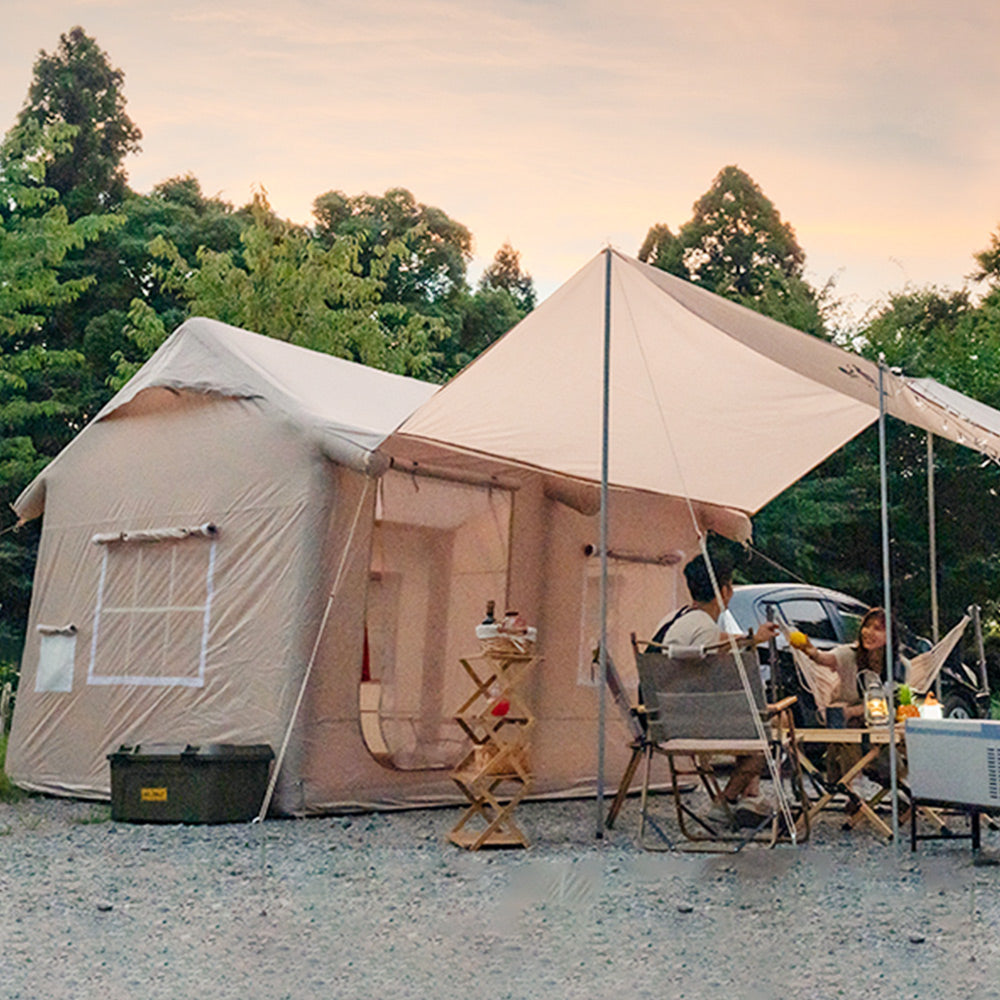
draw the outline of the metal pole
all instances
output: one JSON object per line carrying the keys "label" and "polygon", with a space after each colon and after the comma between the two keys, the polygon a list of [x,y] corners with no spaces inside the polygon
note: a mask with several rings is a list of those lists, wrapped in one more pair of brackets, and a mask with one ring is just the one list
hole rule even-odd
{"label": "metal pole", "polygon": [[[927,431],[927,488],[928,510],[929,566],[932,641],[935,646],[940,638],[938,593],[937,584],[936,522],[933,432]],[[935,694],[941,701],[941,676],[939,671],[935,679]]]}
{"label": "metal pole", "polygon": [[890,772],[891,778],[892,829],[894,845],[899,846],[899,821],[897,791],[897,757],[894,731],[895,723],[894,699],[892,695],[894,680],[892,603],[891,591],[890,550],[885,422],[884,359],[880,358],[878,383],[879,391],[879,417],[878,421],[882,549],[884,605],[886,624],[886,647],[885,651],[886,685],[888,695]]}
{"label": "metal pole", "polygon": [[[783,688],[780,673],[776,637],[772,636],[768,642],[771,699],[774,703],[781,700],[783,696]],[[767,604],[766,609],[766,619],[769,624],[776,620],[774,604]]]}
{"label": "metal pole", "polygon": [[982,688],[987,697],[987,718],[990,718],[990,691],[981,620],[981,610],[979,604],[974,604],[969,609],[972,613],[974,624],[977,649],[977,658]]}
{"label": "metal pole", "polygon": [[603,827],[607,660],[608,530],[609,427],[610,399],[611,274],[612,258],[611,247],[606,247],[605,255],[604,337],[603,354],[602,435],[600,510],[600,603],[599,698],[597,765],[596,825],[595,835],[598,840],[603,838]]}

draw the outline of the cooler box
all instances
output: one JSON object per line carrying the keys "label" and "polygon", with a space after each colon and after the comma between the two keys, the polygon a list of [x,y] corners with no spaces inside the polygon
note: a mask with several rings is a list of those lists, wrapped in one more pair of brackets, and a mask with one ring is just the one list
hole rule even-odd
{"label": "cooler box", "polygon": [[914,796],[919,799],[1000,809],[1000,720],[939,720],[911,718],[907,720],[905,737],[908,767],[908,779]]}
{"label": "cooler box", "polygon": [[111,818],[118,821],[144,823],[219,823],[248,821],[258,814],[266,792],[273,752],[269,745],[206,744],[201,746],[178,744],[141,744],[123,747],[108,756],[111,768]]}

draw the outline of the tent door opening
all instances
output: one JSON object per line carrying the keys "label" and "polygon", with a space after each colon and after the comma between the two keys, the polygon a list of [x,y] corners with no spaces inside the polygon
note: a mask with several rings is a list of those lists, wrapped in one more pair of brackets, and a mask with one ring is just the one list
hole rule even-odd
{"label": "tent door opening", "polygon": [[477,649],[474,628],[483,618],[487,601],[493,600],[501,610],[507,593],[513,496],[511,489],[419,476],[391,469],[380,481],[374,526],[366,618],[369,655],[369,684],[379,686],[377,699],[366,689],[367,704],[376,709],[382,745],[368,747],[378,761],[403,771],[454,767],[464,752],[464,738],[452,715],[464,696],[468,679],[458,660]]}

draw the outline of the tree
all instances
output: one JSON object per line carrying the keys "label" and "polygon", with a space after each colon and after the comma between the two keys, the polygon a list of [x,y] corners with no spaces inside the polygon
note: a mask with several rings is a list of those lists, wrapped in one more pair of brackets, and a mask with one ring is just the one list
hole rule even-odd
{"label": "tree", "polygon": [[449,334],[440,349],[439,373],[443,380],[451,377],[471,362],[483,351],[520,321],[524,317],[521,309],[507,288],[481,287],[471,294],[467,292],[461,296],[447,315]]}
{"label": "tree", "polygon": [[504,289],[509,295],[523,317],[535,307],[535,291],[532,277],[528,272],[521,270],[520,253],[513,248],[509,242],[505,242],[497,251],[490,265],[484,270],[479,283],[480,290],[493,289]]}
{"label": "tree", "polygon": [[315,235],[322,246],[330,248],[339,240],[349,240],[355,251],[360,275],[377,278],[382,284],[381,302],[421,307],[425,310],[441,305],[451,296],[461,293],[465,286],[466,265],[471,258],[472,238],[469,230],[438,208],[418,203],[408,189],[394,188],[379,196],[364,194],[350,197],[338,191],[327,192],[314,200]]}
{"label": "tree", "polygon": [[679,239],[666,224],[656,224],[650,228],[638,254],[639,260],[650,264],[668,272],[683,277],[688,277],[683,261],[684,247]]}
{"label": "tree", "polygon": [[205,197],[196,178],[188,174],[158,183],[148,195],[129,193],[121,207],[124,225],[106,233],[87,247],[85,258],[74,263],[74,267],[86,266],[98,279],[78,300],[55,311],[50,320],[50,335],[59,342],[75,344],[84,353],[91,376],[95,401],[104,401],[109,379],[117,373],[116,355],[130,352],[128,311],[133,300],[140,300],[154,312],[163,327],[169,331],[181,323],[187,315],[187,302],[178,292],[163,286],[157,277],[158,262],[149,247],[158,236],[167,240],[190,267],[196,267],[199,248],[230,253],[237,265],[243,263],[241,233],[252,223],[250,208],[238,211],[222,199]]}
{"label": "tree", "polygon": [[[9,131],[0,145],[0,507],[6,511],[19,493],[82,425],[88,414],[80,399],[80,376],[83,358],[77,351],[50,348],[43,334],[46,312],[79,296],[94,278],[61,279],[59,269],[66,255],[121,222],[113,216],[82,216],[71,223],[56,191],[44,183],[49,165],[72,145],[75,128],[66,124],[42,126],[30,121]],[[29,530],[22,537],[0,536],[0,600],[5,610],[0,628],[0,660],[15,654],[26,619],[36,536]]]}
{"label": "tree", "polygon": [[[165,236],[154,239],[150,249],[159,261],[155,273],[162,289],[183,299],[189,315],[206,316],[309,348],[403,374],[425,377],[434,373],[434,346],[447,333],[443,322],[398,303],[381,301],[382,279],[359,273],[356,244],[344,236],[325,248],[306,231],[275,218],[262,192],[253,199],[252,223],[241,235],[243,264],[230,253],[198,248],[194,267]],[[151,307],[141,299],[134,300],[129,315],[130,350],[118,352],[115,384],[123,384],[156,347],[168,332]],[[394,250],[389,248],[377,262],[376,270],[392,267]]]}
{"label": "tree", "polygon": [[26,102],[18,118],[21,126],[32,120],[42,126],[63,123],[76,127],[73,142],[47,165],[45,181],[58,192],[71,219],[85,214],[111,210],[124,199],[126,191],[126,175],[122,164],[128,153],[138,153],[142,133],[125,111],[125,97],[122,91],[125,75],[109,63],[107,55],[81,27],[75,27],[67,34],[59,36],[59,48],[52,54],[40,51]]}
{"label": "tree", "polygon": [[[18,123],[44,127],[60,124],[72,127],[71,139],[46,161],[45,184],[58,194],[70,220],[93,214],[119,212],[132,196],[127,186],[123,158],[139,149],[140,131],[126,114],[122,71],[111,66],[107,54],[78,26],[60,37],[60,45],[51,55],[41,51]],[[121,330],[126,308],[134,291],[127,287],[133,271],[127,253],[129,234],[115,226],[94,240],[68,250],[58,268],[63,281],[84,281],[84,289],[73,298],[49,305],[44,318],[44,340],[49,348],[81,352],[85,360],[79,367],[78,402],[83,413],[94,413],[106,399],[111,354],[121,346]]]}
{"label": "tree", "polygon": [[985,281],[1000,287],[1000,229],[991,234],[989,247],[973,255],[978,265],[978,269],[970,276],[977,281]]}
{"label": "tree", "polygon": [[76,127],[73,140],[47,163],[46,184],[58,192],[71,219],[92,213],[111,210],[121,203],[127,191],[123,161],[128,154],[139,152],[142,131],[127,116],[122,88],[125,74],[110,65],[107,54],[78,26],[61,36],[58,50],[50,54],[40,51],[25,106],[20,113],[18,123],[23,126],[32,121],[41,126],[63,123]]}
{"label": "tree", "polygon": [[759,187],[743,170],[729,165],[719,172],[709,190],[694,204],[692,218],[682,226],[676,237],[664,223],[651,227],[639,252],[640,259],[799,329],[817,335],[825,335],[825,310],[830,307],[830,285],[822,292],[815,291],[803,277],[805,255],[789,225]]}

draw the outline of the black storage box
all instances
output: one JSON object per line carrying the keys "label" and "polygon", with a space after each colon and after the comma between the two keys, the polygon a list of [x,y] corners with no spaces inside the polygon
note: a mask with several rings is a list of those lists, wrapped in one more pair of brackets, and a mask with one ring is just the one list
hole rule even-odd
{"label": "black storage box", "polygon": [[208,744],[200,746],[177,744],[140,744],[133,746],[121,746],[117,752],[108,755],[111,767],[111,818],[118,821],[142,823],[220,823],[248,821],[257,815],[265,796],[273,752],[269,745]]}

